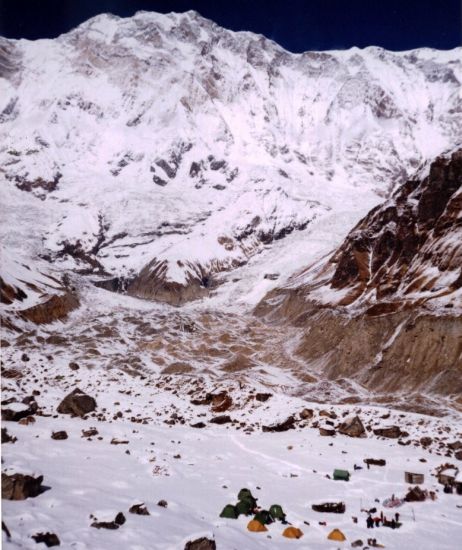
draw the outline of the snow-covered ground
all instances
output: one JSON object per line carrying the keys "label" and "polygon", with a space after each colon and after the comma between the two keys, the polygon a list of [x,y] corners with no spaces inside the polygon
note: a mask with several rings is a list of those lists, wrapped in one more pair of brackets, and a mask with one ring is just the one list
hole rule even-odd
{"label": "snow-covered ground", "polygon": [[[447,459],[413,446],[400,446],[394,441],[378,440],[373,436],[366,439],[352,439],[345,436],[323,437],[310,428],[282,433],[245,433],[224,426],[195,429],[188,426],[142,425],[121,420],[110,423],[60,417],[54,418],[38,417],[36,423],[26,426],[4,424],[18,439],[17,443],[4,445],[4,468],[44,475],[44,485],[51,488],[38,497],[16,502],[3,501],[3,518],[12,533],[12,543],[3,539],[5,548],[37,548],[31,534],[49,531],[58,534],[62,547],[94,550],[119,548],[172,550],[183,549],[185,542],[204,535],[215,539],[220,550],[294,547],[320,549],[347,548],[357,539],[375,538],[388,549],[418,548],[422,550],[457,550],[462,531],[462,496],[444,494],[431,472]],[[275,503],[282,505],[290,523],[302,529],[304,537],[298,541],[282,538],[283,526],[279,523],[269,526],[268,533],[249,533],[245,528],[250,518],[222,519],[218,517],[224,505],[237,502],[237,493],[243,487],[250,488],[264,509]],[[393,494],[403,498],[410,486],[403,481],[406,470],[426,474],[423,488],[436,491],[438,500],[405,504],[398,509],[383,508],[382,502]],[[390,518],[398,511],[403,525],[397,531],[383,527],[366,530],[366,515],[362,510],[374,507]],[[444,422],[412,415],[400,421],[413,424],[424,423],[424,435],[435,436]],[[112,521],[119,511],[128,519],[117,531],[91,528],[91,514],[99,520]],[[345,514],[316,513],[310,508],[313,503],[345,501]],[[325,476],[332,476],[334,468],[348,469],[352,475],[350,482],[334,481]],[[340,528],[348,539],[344,544],[326,540],[332,528]],[[145,503],[151,516],[138,516],[127,511],[135,503]],[[114,394],[98,397],[99,405],[114,411]],[[364,458],[384,458],[386,467],[372,466],[369,471],[363,462]],[[362,409],[360,415],[364,418],[376,419],[388,411]],[[282,413],[269,405],[262,416],[269,422]],[[65,429],[70,437],[62,441],[50,440],[51,432]],[[99,436],[83,439],[80,431],[95,426]],[[130,408],[132,399],[122,395],[120,409]],[[450,436],[461,435],[461,423],[454,426]],[[112,438],[123,440],[128,444],[110,445]],[[167,509],[156,505],[161,500],[167,500]],[[353,471],[354,464],[363,466],[362,470]],[[359,518],[356,525],[351,517]]]}

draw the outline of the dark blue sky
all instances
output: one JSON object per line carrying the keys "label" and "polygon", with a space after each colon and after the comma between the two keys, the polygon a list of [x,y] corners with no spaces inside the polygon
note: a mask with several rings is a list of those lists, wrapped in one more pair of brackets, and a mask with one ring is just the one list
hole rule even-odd
{"label": "dark blue sky", "polygon": [[341,49],[353,46],[363,47],[376,45],[393,50],[405,50],[423,46],[448,49],[461,45],[462,35],[461,26],[462,0],[195,0],[0,0],[0,35],[12,38],[51,38],[68,31],[87,19],[99,13],[109,12],[122,16],[130,16],[140,9],[162,12],[195,10],[224,27],[234,30],[247,30],[263,34],[277,42],[290,51],[297,52],[309,50]]}

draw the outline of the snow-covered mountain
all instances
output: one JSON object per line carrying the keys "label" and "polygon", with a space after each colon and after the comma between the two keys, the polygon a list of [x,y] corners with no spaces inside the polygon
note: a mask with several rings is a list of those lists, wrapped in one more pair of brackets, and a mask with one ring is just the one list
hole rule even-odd
{"label": "snow-covered mountain", "polygon": [[[348,211],[352,224],[432,158],[462,143],[461,49],[446,52],[424,49],[395,54],[375,47],[334,52],[291,54],[262,36],[228,31],[192,12],[165,15],[143,12],[125,20],[111,15],[97,16],[55,40],[19,41],[0,39],[1,157],[2,242],[31,258],[41,256],[58,267],[113,280],[112,287],[124,286],[133,295],[177,303],[206,294],[220,282],[218,274],[243,265],[269,244],[295,231],[303,237],[309,225]],[[288,270],[293,263],[286,250]],[[316,258],[305,257],[305,265]]]}
{"label": "snow-covered mountain", "polygon": [[462,390],[461,380],[462,366],[462,228],[462,149],[449,156],[436,159],[426,170],[425,178],[406,181],[388,200],[375,208],[354,227],[339,248],[329,257],[325,257],[293,276],[287,284],[269,293],[259,305],[256,311],[267,318],[299,327],[301,334],[296,353],[328,378],[356,380],[362,385],[377,390],[391,392],[395,397],[415,391],[450,395],[459,400]]}

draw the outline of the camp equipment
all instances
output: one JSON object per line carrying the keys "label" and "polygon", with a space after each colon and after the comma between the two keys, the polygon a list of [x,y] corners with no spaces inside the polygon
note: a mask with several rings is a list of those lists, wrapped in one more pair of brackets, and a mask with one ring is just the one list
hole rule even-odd
{"label": "camp equipment", "polygon": [[299,529],[295,527],[291,526],[285,529],[283,533],[282,533],[284,537],[288,538],[297,539],[301,538],[303,536],[303,532]]}
{"label": "camp equipment", "polygon": [[223,509],[219,517],[224,518],[233,519],[237,519],[239,515],[239,513],[236,508],[236,507],[230,504],[227,504]]}
{"label": "camp equipment", "polygon": [[327,538],[330,540],[341,541],[345,541],[346,539],[345,535],[338,529],[334,529],[328,536]]}
{"label": "camp equipment", "polygon": [[263,532],[267,531],[267,529],[263,524],[258,521],[254,519],[248,523],[247,528],[249,531],[254,532]]}
{"label": "camp equipment", "polygon": [[334,480],[338,480],[349,481],[350,475],[350,474],[348,471],[339,469],[335,469],[333,474],[333,478]]}

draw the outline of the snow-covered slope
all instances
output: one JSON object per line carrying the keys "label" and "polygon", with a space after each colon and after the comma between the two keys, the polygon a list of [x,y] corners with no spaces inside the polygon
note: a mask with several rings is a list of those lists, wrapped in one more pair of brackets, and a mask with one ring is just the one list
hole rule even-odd
{"label": "snow-covered slope", "polygon": [[366,310],[369,315],[394,312],[416,305],[424,305],[428,308],[445,308],[457,311],[462,310],[462,150],[458,150],[448,158],[438,158],[431,165],[425,178],[408,181],[395,192],[391,198],[375,208],[352,230],[345,241],[328,261],[322,261],[297,277],[292,284],[304,286],[307,299],[326,304],[344,306],[351,312]]}
{"label": "snow-covered slope", "polygon": [[1,157],[2,238],[10,248],[23,248],[30,256],[41,255],[65,268],[129,280],[129,293],[178,303],[203,294],[217,283],[215,274],[245,264],[261,247],[340,210],[351,212],[356,221],[427,160],[461,143],[462,110],[460,49],[446,52],[424,49],[394,54],[378,48],[321,53],[291,54],[262,36],[226,31],[194,12],[164,15],[142,12],[127,20],[102,14],[56,40],[24,41],[0,40]]}
{"label": "snow-covered slope", "polygon": [[255,310],[261,315],[284,325],[290,323],[300,328],[300,339],[296,354],[317,367],[317,374],[339,381],[344,378],[353,379],[370,388],[409,396],[411,391],[453,395],[457,400],[461,395],[462,343],[462,234],[461,230],[462,150],[457,150],[450,156],[437,158],[426,170],[421,179],[410,180],[399,187],[390,199],[375,208],[354,227],[337,250],[296,274],[285,284],[267,294]]}

